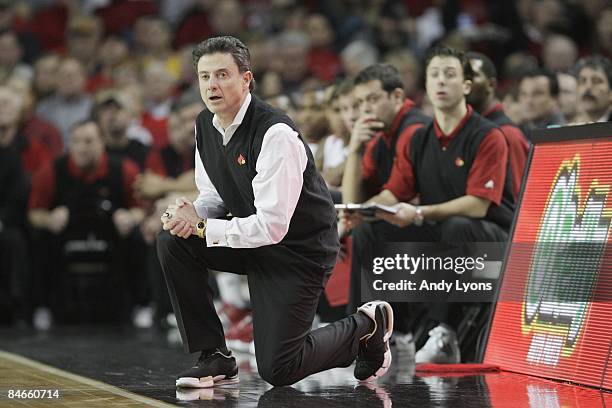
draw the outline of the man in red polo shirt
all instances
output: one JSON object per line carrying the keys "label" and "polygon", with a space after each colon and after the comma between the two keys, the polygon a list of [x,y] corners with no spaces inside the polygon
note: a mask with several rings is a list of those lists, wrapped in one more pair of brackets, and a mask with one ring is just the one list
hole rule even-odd
{"label": "man in red polo shirt", "polygon": [[[55,285],[53,274],[62,274],[65,260],[75,254],[78,247],[89,247],[90,258],[98,260],[110,257],[112,261],[121,260],[120,249],[122,244],[143,218],[143,213],[134,197],[133,184],[138,174],[137,166],[132,161],[109,158],[104,149],[104,141],[99,128],[93,120],[87,120],[72,127],[68,154],[59,158],[40,169],[33,179],[29,205],[28,218],[33,227],[46,234],[45,246],[51,247],[45,268],[45,274],[38,270],[39,278],[44,279],[43,287],[45,291],[41,302],[45,307],[53,300]],[[118,267],[117,271],[129,273]]]}
{"label": "man in red polo shirt", "polygon": [[[394,215],[378,212],[377,216],[391,224],[375,224],[378,242],[444,242],[449,243],[474,242],[501,242],[506,241],[513,214],[514,204],[510,180],[507,173],[508,149],[504,135],[493,123],[481,117],[466,102],[466,96],[470,93],[473,75],[468,59],[462,52],[449,48],[436,48],[430,52],[426,64],[426,90],[434,108],[434,122],[416,131],[404,151],[398,154],[396,166],[402,168],[401,179],[392,179],[383,187],[400,202],[394,206],[399,211]],[[424,347],[416,353],[415,362],[454,363],[460,362],[460,350],[450,314],[450,303],[436,303],[428,306],[430,319],[438,323]],[[418,195],[419,205],[408,204]]]}
{"label": "man in red polo shirt", "polygon": [[530,146],[529,142],[523,133],[504,113],[502,105],[495,95],[495,91],[497,84],[497,73],[494,65],[490,59],[482,53],[470,52],[466,54],[474,74],[470,93],[467,97],[467,102],[479,113],[485,118],[496,124],[503,132],[509,147],[509,158],[513,192],[516,200],[520,191],[523,174],[526,164]]}
{"label": "man in red polo shirt", "polygon": [[[342,186],[343,201],[350,203],[368,201],[389,204],[397,202],[382,188],[390,179],[399,177],[396,172],[401,170],[395,168],[396,155],[405,150],[410,137],[417,129],[431,121],[416,108],[414,102],[405,96],[403,83],[397,69],[390,64],[374,64],[361,71],[355,78],[352,96],[359,108],[359,117],[352,128]],[[346,313],[353,313],[361,303],[360,298],[360,287],[361,265],[368,256],[367,252],[376,238],[370,223],[357,224],[361,219],[355,214],[351,219],[353,223],[351,233],[353,246],[351,264],[351,275],[349,300]],[[401,315],[397,313],[396,329],[402,332]]]}

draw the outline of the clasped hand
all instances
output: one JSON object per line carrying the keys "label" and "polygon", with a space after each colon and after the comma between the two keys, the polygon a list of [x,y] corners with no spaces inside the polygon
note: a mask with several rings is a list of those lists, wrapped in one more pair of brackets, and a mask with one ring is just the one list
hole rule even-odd
{"label": "clasped hand", "polygon": [[174,204],[169,205],[161,218],[163,229],[170,232],[170,234],[178,236],[185,239],[197,233],[195,225],[200,221],[200,217],[198,216],[192,203],[186,197],[179,197]]}

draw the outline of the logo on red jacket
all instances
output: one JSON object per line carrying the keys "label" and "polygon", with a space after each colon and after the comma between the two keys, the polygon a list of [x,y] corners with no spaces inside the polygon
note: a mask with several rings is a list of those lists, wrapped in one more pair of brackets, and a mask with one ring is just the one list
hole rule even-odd
{"label": "logo on red jacket", "polygon": [[242,166],[246,164],[246,160],[243,154],[239,154],[238,158],[237,159],[237,163]]}

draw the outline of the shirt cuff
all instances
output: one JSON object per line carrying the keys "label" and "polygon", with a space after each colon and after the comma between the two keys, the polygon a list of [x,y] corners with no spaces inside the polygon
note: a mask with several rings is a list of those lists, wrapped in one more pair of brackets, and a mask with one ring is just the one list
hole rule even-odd
{"label": "shirt cuff", "polygon": [[221,219],[208,219],[206,227],[206,239],[207,247],[227,247],[228,245],[226,235],[226,228],[228,221]]}

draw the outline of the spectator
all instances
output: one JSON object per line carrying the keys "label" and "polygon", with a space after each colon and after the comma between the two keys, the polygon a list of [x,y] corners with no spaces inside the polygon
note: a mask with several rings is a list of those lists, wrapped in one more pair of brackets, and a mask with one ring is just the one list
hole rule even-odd
{"label": "spectator", "polygon": [[173,80],[178,80],[181,73],[181,65],[179,56],[171,50],[172,36],[170,28],[166,22],[160,18],[151,16],[146,16],[138,20],[135,30],[135,44],[136,48],[141,54],[141,61],[142,67],[145,71],[153,64],[161,64],[167,71],[172,76]]}
{"label": "spectator", "polygon": [[559,84],[559,104],[561,112],[569,125],[576,122],[578,115],[578,105],[577,82],[576,76],[570,71],[556,73]]}
{"label": "spectator", "polygon": [[[191,8],[184,13],[181,21],[177,24],[177,28],[175,32],[174,43],[174,48],[181,48],[181,47],[196,43],[203,38],[210,37],[213,33],[209,18],[209,14],[210,2],[207,0],[193,0]],[[166,3],[173,3],[169,1]]]}
{"label": "spectator", "polygon": [[353,77],[365,68],[378,62],[379,54],[376,48],[366,41],[360,40],[356,40],[347,45],[341,52],[340,55],[345,74],[350,77]]}
{"label": "spectator", "polygon": [[22,63],[23,51],[16,33],[11,30],[2,30],[0,33],[0,82],[3,82],[10,78],[16,77],[30,83],[33,78],[33,71],[30,65]]}
{"label": "spectator", "polygon": [[50,152],[39,142],[35,140],[29,140],[24,134],[21,125],[21,117],[24,106],[24,101],[23,97],[12,89],[6,86],[0,86],[0,146],[7,148],[11,147],[20,155],[22,168],[26,178],[27,185],[29,188],[29,181],[33,173],[50,161],[52,157]]}
{"label": "spectator", "polygon": [[559,109],[559,104],[558,100],[559,92],[559,86],[556,75],[546,69],[535,69],[524,74],[519,83],[519,101],[523,108],[526,122],[523,126],[529,138],[531,130],[538,129],[544,129],[552,125],[564,125],[565,121]]}
{"label": "spectator", "polygon": [[[67,27],[66,34],[67,54],[79,61],[87,74],[88,79],[93,76],[97,67],[98,55],[98,51],[103,29],[101,20],[95,17],[80,15],[70,19]],[[93,86],[88,83],[85,87],[89,90],[93,89]]]}
{"label": "spectator", "polygon": [[35,63],[34,70],[33,87],[37,100],[41,100],[52,95],[57,90],[57,80],[60,58],[55,54],[46,54],[38,59]]}
{"label": "spectator", "polygon": [[542,55],[543,62],[545,67],[552,71],[567,70],[571,69],[574,65],[578,56],[578,50],[574,41],[570,38],[564,35],[554,34],[549,36],[544,40]]}
{"label": "spectator", "polygon": [[608,58],[612,58],[612,7],[607,7],[598,14],[595,26],[596,32],[596,37],[597,41],[595,47],[597,52]]}
{"label": "spectator", "polygon": [[149,66],[144,72],[144,104],[145,110],[141,117],[141,124],[151,133],[153,140],[153,146],[162,147],[168,144],[167,123],[173,100],[173,94],[175,82],[171,74],[164,65],[157,63]]}
{"label": "spectator", "polygon": [[278,66],[273,66],[272,69],[279,73],[282,79],[283,87],[284,91],[290,94],[299,91],[302,81],[308,78],[309,74],[308,67],[308,55],[310,47],[310,42],[308,36],[302,32],[293,31],[281,33],[276,40],[277,60]]}
{"label": "spectator", "polygon": [[584,113],[583,121],[590,122],[601,122],[612,121],[612,64],[609,59],[599,55],[594,55],[579,60],[575,69],[578,77],[578,109],[580,113]]}
{"label": "spectator", "polygon": [[138,166],[140,171],[144,171],[145,163],[148,152],[148,147],[140,141],[130,137],[130,133],[146,132],[150,139],[150,135],[146,130],[135,123],[134,113],[131,108],[131,104],[128,96],[118,91],[109,91],[102,94],[96,107],[95,112],[96,119],[104,138],[106,150],[110,156],[115,156],[122,159],[130,159]]}
{"label": "spectator", "polygon": [[501,129],[506,139],[509,150],[509,167],[511,171],[512,189],[516,201],[518,199],[529,150],[529,143],[522,131],[504,114],[503,107],[495,95],[497,84],[497,72],[492,61],[482,53],[470,52],[466,54],[473,72],[471,91],[467,97],[467,101],[482,117],[491,121]]}
{"label": "spectator", "polygon": [[340,83],[337,88],[338,100],[340,111],[340,115],[344,125],[350,134],[359,118],[359,106],[352,93],[354,89],[354,81],[351,79],[346,79]]}
{"label": "spectator", "polygon": [[87,246],[90,261],[104,259],[109,255],[115,263],[110,271],[126,291],[125,280],[135,273],[124,268],[126,239],[143,218],[143,213],[134,197],[133,185],[139,171],[132,162],[109,157],[104,150],[104,142],[101,132],[95,122],[89,120],[75,124],[71,132],[69,153],[42,168],[35,176],[30,197],[28,217],[33,227],[49,234],[45,242],[51,256],[45,260],[45,272],[38,271],[38,278],[46,281],[43,287],[48,289],[39,300],[43,306],[53,306],[58,312],[57,285],[63,282],[64,265],[74,253],[70,248],[76,248],[74,242],[92,240],[105,243],[95,246]]}
{"label": "spectator", "polygon": [[296,124],[301,134],[307,143],[314,156],[315,166],[320,173],[323,167],[325,138],[329,135],[329,125],[323,107],[323,91],[311,91],[303,94],[300,104],[296,120]]}
{"label": "spectator", "polygon": [[338,191],[337,203],[342,202],[339,190],[341,183],[348,151],[348,143],[350,139],[350,133],[344,123],[340,110],[339,98],[340,92],[339,88],[341,85],[328,87],[325,92],[325,113],[329,125],[330,135],[326,138],[324,146],[324,159],[322,169],[322,175],[328,186],[332,192],[332,198],[334,198],[334,191]]}
{"label": "spectator", "polygon": [[110,35],[103,40],[99,47],[98,66],[95,74],[89,78],[87,85],[87,89],[89,93],[95,93],[100,90],[114,86],[113,73],[116,68],[124,61],[128,59],[129,51],[127,44],[120,38],[116,36]]}
{"label": "spectator", "polygon": [[37,109],[37,114],[50,122],[60,130],[64,141],[64,145],[67,145],[70,129],[75,124],[89,117],[93,106],[93,101],[91,97],[85,93],[85,88],[86,74],[82,65],[77,59],[68,57],[63,59],[60,63],[58,68],[57,89],[55,93],[39,102]]}
{"label": "spectator", "polygon": [[17,90],[23,99],[23,107],[21,117],[21,130],[28,141],[36,141],[42,144],[45,148],[54,158],[62,154],[64,149],[63,138],[59,131],[54,125],[38,116],[35,111],[35,97],[31,88],[26,84]]}
{"label": "spectator", "polygon": [[406,95],[418,104],[421,102],[423,95],[421,88],[421,68],[420,63],[414,54],[414,53],[406,49],[390,52],[385,57],[385,62],[396,67],[400,73],[404,86],[404,90]]}
{"label": "spectator", "polygon": [[310,40],[310,49],[308,53],[308,70],[319,79],[324,82],[330,82],[341,72],[341,65],[338,55],[333,51],[334,39],[334,33],[326,16],[319,14],[311,14],[307,19],[305,26]]}

